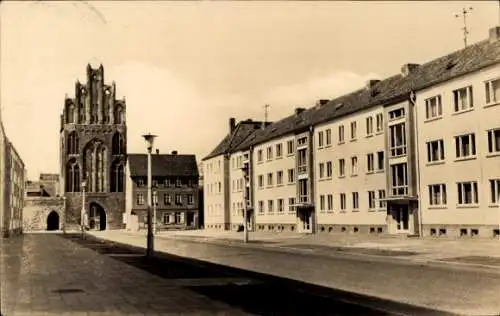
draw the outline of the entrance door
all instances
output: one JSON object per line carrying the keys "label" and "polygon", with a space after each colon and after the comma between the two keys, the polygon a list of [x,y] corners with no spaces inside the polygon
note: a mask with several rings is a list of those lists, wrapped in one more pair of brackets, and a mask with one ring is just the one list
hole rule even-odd
{"label": "entrance door", "polygon": [[59,216],[57,212],[55,211],[53,211],[48,215],[47,220],[47,231],[50,231],[59,230]]}
{"label": "entrance door", "polygon": [[105,230],[106,228],[107,221],[106,220],[106,214],[103,208],[98,204],[94,202],[90,204],[89,226],[91,230]]}
{"label": "entrance door", "polygon": [[311,233],[312,231],[312,212],[313,211],[305,209],[307,210],[303,210],[299,211],[299,218],[300,222],[299,225],[301,232],[306,233]]}
{"label": "entrance door", "polygon": [[395,210],[395,218],[397,226],[397,232],[400,233],[408,233],[409,231],[409,215],[408,208],[403,206],[396,206],[394,212]]}

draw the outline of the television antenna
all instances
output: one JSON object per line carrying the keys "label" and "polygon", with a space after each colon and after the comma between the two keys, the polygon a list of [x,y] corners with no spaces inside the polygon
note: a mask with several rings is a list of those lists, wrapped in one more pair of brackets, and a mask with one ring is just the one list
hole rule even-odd
{"label": "television antenna", "polygon": [[463,11],[459,14],[455,14],[455,17],[458,18],[463,17],[463,23],[464,25],[462,29],[463,30],[464,42],[464,46],[467,47],[467,36],[470,34],[467,25],[467,15],[470,14],[473,9],[473,7],[465,8],[465,7],[461,10]]}

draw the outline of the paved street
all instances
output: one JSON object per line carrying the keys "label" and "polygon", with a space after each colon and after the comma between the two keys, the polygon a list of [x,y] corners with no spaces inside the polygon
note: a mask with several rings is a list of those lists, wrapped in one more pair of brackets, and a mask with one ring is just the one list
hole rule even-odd
{"label": "paved street", "polygon": [[[194,315],[393,315],[373,308],[377,306],[383,309],[389,306],[408,315],[432,315],[432,311],[331,290],[311,287],[295,282],[271,278],[214,265],[197,263],[173,256],[165,255],[152,262],[145,262],[142,250],[138,252],[129,246],[124,247],[108,242],[102,242],[90,236],[85,240],[80,240],[79,235],[39,234],[27,234],[21,237],[3,240],[1,261],[2,271],[2,315]],[[227,254],[233,260],[255,262],[243,253],[226,252],[224,248],[210,248],[199,244],[195,246],[180,242],[174,247],[185,252],[189,249],[206,256],[210,254],[220,258]],[[372,303],[372,308],[360,307],[367,302]],[[270,262],[262,261],[265,266]],[[166,246],[160,242],[159,247]]]}
{"label": "paved street", "polygon": [[[157,250],[185,257],[195,258],[200,260],[305,282],[326,287],[403,303],[467,315],[500,315],[500,273],[470,270],[419,264],[409,261],[391,261],[391,253],[386,254],[386,260],[376,260],[371,257],[361,258],[340,253],[336,257],[316,256],[305,254],[279,252],[268,249],[234,247],[227,245],[193,242],[165,237],[156,237],[156,246]],[[144,236],[117,231],[107,231],[94,234],[103,238],[142,247],[146,246]],[[393,308],[385,301],[383,306],[376,306],[384,309]],[[394,253],[395,257],[401,256],[401,253]]]}

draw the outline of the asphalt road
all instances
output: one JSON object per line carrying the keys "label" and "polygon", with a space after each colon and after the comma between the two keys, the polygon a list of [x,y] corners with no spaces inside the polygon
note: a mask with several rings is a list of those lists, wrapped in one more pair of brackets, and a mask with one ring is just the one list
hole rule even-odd
{"label": "asphalt road", "polygon": [[[82,241],[78,235],[67,235],[60,237],[69,239],[75,243],[94,250],[99,253],[144,270],[163,278],[184,280],[189,279],[219,279],[248,280],[241,282],[218,282],[212,284],[191,286],[187,284],[187,288],[212,300],[222,302],[252,315],[446,315],[430,309],[420,308],[409,305],[317,286],[282,278],[252,272],[166,254],[158,254],[154,260],[150,261],[143,257],[129,255],[144,253],[143,249],[136,248],[121,244],[102,241],[90,237]],[[187,243],[180,241],[175,241],[178,250],[187,247],[193,251],[199,250],[199,254],[210,254],[215,256],[230,255],[227,247],[222,246]],[[245,260],[245,256],[241,254],[238,260]],[[289,254],[286,260],[293,259]]]}

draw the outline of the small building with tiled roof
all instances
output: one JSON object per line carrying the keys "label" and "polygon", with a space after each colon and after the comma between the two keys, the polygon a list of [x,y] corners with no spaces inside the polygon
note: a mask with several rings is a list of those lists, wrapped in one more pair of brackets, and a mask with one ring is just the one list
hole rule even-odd
{"label": "small building with tiled roof", "polygon": [[[195,229],[199,227],[199,203],[199,174],[195,154],[178,154],[176,150],[168,154],[162,154],[158,151],[151,155],[152,195],[152,204],[156,218],[154,222],[157,230],[182,229]],[[146,154],[129,154],[127,158],[126,173],[126,201],[125,220],[127,229],[135,230],[147,228],[148,195],[148,158]]]}

